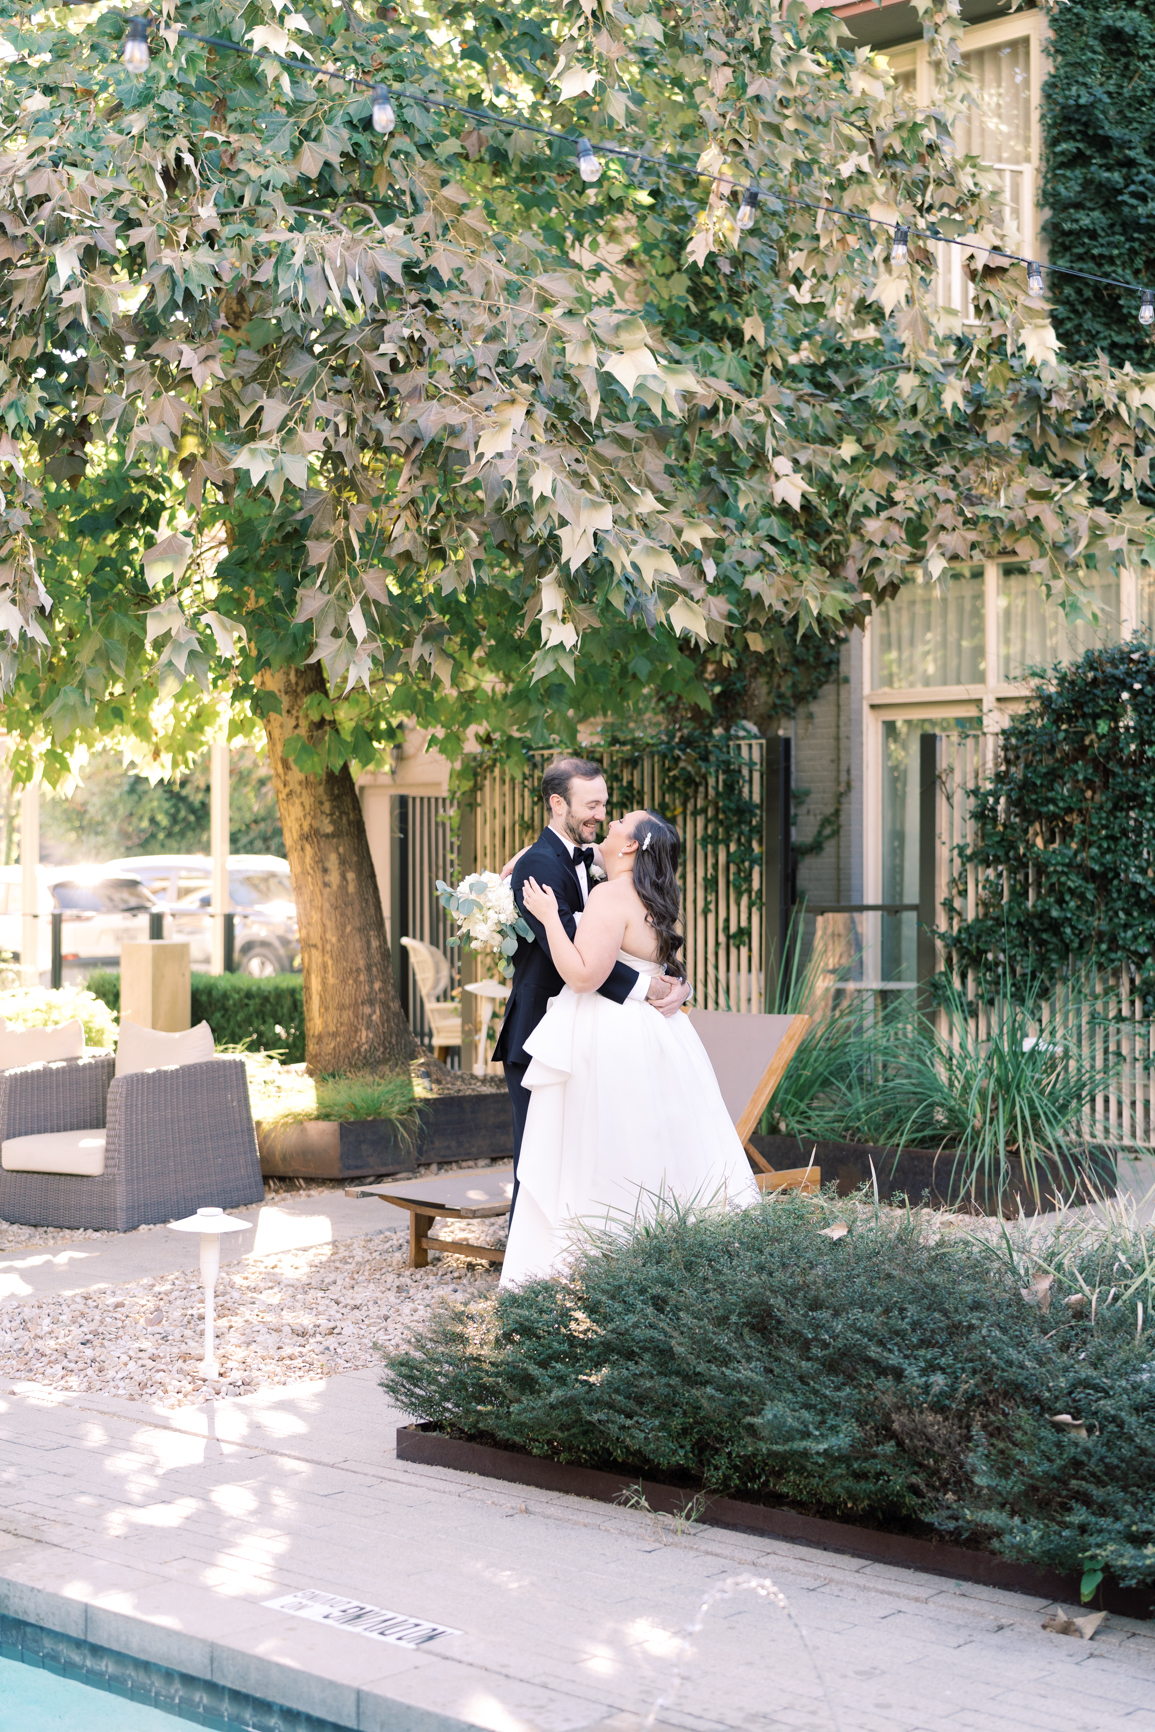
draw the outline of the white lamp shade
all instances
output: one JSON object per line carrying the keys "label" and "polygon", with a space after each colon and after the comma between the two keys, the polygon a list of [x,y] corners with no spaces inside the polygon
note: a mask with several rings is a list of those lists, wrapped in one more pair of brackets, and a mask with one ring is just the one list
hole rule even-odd
{"label": "white lamp shade", "polygon": [[232,1218],[219,1208],[200,1208],[196,1214],[176,1222],[169,1223],[170,1229],[204,1235],[219,1235],[227,1233],[251,1230],[253,1224]]}

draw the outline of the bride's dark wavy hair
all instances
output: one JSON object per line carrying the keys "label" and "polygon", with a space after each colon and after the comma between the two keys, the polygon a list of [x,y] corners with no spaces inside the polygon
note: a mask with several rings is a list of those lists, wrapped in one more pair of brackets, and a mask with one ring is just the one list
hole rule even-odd
{"label": "bride's dark wavy hair", "polygon": [[666,974],[682,979],[686,976],[685,966],[678,954],[685,941],[677,928],[681,910],[681,894],[677,876],[680,852],[680,839],[676,828],[659,813],[648,809],[631,834],[639,847],[633,858],[633,884],[647,912],[647,919],[658,939],[659,959]]}

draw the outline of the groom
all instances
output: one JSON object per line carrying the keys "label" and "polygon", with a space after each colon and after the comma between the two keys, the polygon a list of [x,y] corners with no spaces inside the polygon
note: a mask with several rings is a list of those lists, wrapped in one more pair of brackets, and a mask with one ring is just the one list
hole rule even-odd
{"label": "groom", "polygon": [[[513,870],[512,888],[520,910],[522,888],[528,876],[554,889],[565,933],[573,940],[576,928],[575,915],[583,909],[589,896],[593,841],[605,820],[608,791],[601,765],[575,757],[562,757],[544,772],[542,790],[548,822],[535,844],[520,856]],[[517,1192],[517,1165],[531,1096],[523,1081],[531,1058],[523,1044],[545,1014],[549,999],[561,992],[564,981],[553,965],[541,922],[521,910],[535,934],[535,942],[520,941],[514,957],[513,985],[493,1057],[502,1062],[513,1109],[515,1200]],[[632,998],[647,1001],[664,1015],[675,1014],[690,995],[688,983],[663,976],[650,978],[618,961],[599,991],[618,1004]]]}

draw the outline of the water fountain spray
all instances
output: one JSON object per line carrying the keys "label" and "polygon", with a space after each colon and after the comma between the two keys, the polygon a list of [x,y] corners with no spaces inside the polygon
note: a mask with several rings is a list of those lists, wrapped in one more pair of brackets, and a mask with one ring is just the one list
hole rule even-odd
{"label": "water fountain spray", "polygon": [[818,1664],[804,1629],[795,1616],[786,1598],[771,1580],[765,1577],[742,1576],[732,1578],[712,1589],[703,1599],[693,1620],[683,1631],[674,1664],[673,1674],[668,1691],[656,1699],[642,1724],[641,1732],[652,1732],[659,1713],[672,1708],[681,1692],[690,1660],[695,1652],[694,1640],[702,1631],[708,1614],[716,1604],[744,1591],[751,1591],[770,1600],[786,1613],[798,1635],[820,1683],[834,1732],[841,1732],[841,1724],[824,1675]]}

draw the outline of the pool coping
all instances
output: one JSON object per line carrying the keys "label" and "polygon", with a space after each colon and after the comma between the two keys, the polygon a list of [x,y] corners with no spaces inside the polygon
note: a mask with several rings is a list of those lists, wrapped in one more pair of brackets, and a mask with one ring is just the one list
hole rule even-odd
{"label": "pool coping", "polygon": [[[44,1632],[50,1671],[75,1677],[81,1654],[95,1654],[123,1667],[126,1682],[135,1664],[159,1668],[207,1694],[204,1699],[273,1710],[269,1717],[251,1722],[258,1732],[374,1732],[478,1732],[473,1722],[390,1696],[385,1689],[311,1672],[258,1651],[264,1636],[283,1635],[286,1621],[301,1623],[290,1614],[252,1602],[236,1603],[244,1627],[233,1640],[198,1634],[194,1621],[179,1629],[125,1612],[106,1602],[119,1597],[114,1584],[97,1587],[98,1559],[42,1539],[20,1536],[9,1529],[0,1533],[0,1652],[10,1659],[5,1633]],[[384,1670],[392,1657],[407,1655],[419,1664],[418,1652],[382,1642]],[[209,1590],[199,1590],[206,1605],[219,1612],[220,1599]],[[207,1655],[208,1666],[190,1667],[190,1649]],[[201,1717],[201,1725],[223,1724]],[[348,1635],[351,1644],[366,1639]],[[59,1586],[42,1585],[47,1578]]]}
{"label": "pool coping", "polygon": [[0,1659],[8,1659],[169,1714],[175,1718],[219,1732],[357,1732],[334,1721],[148,1660],[143,1660],[82,1638],[0,1612]]}

